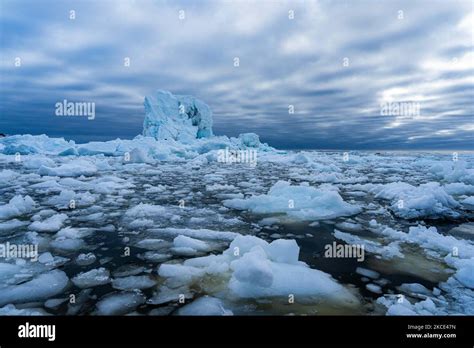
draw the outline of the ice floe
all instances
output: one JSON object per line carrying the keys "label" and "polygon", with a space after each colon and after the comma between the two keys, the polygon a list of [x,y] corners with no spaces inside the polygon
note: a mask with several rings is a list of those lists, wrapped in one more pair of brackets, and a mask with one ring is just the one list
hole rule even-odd
{"label": "ice floe", "polygon": [[360,212],[361,208],[357,206],[345,202],[342,198],[335,190],[319,189],[306,185],[300,185],[296,186],[284,181],[279,181],[270,188],[268,194],[262,195],[257,195],[244,199],[233,199],[224,201],[224,205],[235,209],[244,210],[248,210],[257,214],[284,213],[290,217],[303,220],[320,220],[352,215]]}
{"label": "ice floe", "polygon": [[326,273],[310,268],[304,263],[298,260],[299,248],[294,240],[277,240],[270,243],[253,236],[239,236],[233,240],[228,249],[221,254],[189,259],[182,264],[162,264],[158,272],[161,277],[168,278],[168,282],[174,287],[188,285],[206,276],[222,277],[224,282],[228,282],[229,297],[250,298],[262,298],[285,297],[292,295],[299,299],[307,301],[323,301],[334,302],[342,305],[355,306],[358,302],[357,298],[347,289],[332,278]]}

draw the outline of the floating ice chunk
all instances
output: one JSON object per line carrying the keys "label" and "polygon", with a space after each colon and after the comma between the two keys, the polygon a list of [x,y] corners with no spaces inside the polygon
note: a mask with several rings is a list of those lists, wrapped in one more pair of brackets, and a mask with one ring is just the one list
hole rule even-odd
{"label": "floating ice chunk", "polygon": [[363,228],[360,224],[356,223],[346,222],[340,222],[342,223],[337,223],[335,226],[336,228],[351,232],[355,232],[362,231],[363,229]]}
{"label": "floating ice chunk", "polygon": [[91,222],[99,222],[103,221],[104,217],[105,217],[104,213],[100,212],[99,212],[88,215],[83,215],[77,218],[78,221]]}
{"label": "floating ice chunk", "polygon": [[403,316],[407,315],[409,316],[418,315],[446,315],[442,308],[437,308],[433,301],[429,297],[425,300],[413,304],[405,298],[399,296],[385,296],[378,298],[376,302],[383,305],[383,306],[387,307],[386,315],[397,316]]}
{"label": "floating ice chunk", "polygon": [[189,247],[174,247],[170,249],[174,255],[187,256],[196,256],[203,253]]}
{"label": "floating ice chunk", "polygon": [[157,250],[162,249],[168,245],[168,244],[165,240],[161,239],[154,239],[148,238],[138,242],[135,246],[141,248],[151,250]]}
{"label": "floating ice chunk", "polygon": [[399,290],[409,294],[421,294],[427,296],[431,296],[432,292],[424,286],[422,284],[416,283],[404,283],[398,287]]}
{"label": "floating ice chunk", "polygon": [[268,217],[270,218],[265,218],[259,221],[258,224],[261,226],[270,226],[276,224],[278,224],[280,221],[280,219],[275,217]]}
{"label": "floating ice chunk", "polygon": [[357,306],[358,301],[351,292],[331,278],[329,274],[310,268],[305,264],[294,259],[297,249],[295,241],[275,241],[270,244],[263,240],[253,236],[238,236],[224,253],[220,255],[214,255],[186,260],[184,265],[170,264],[162,264],[159,269],[159,275],[167,279],[166,282],[176,286],[186,285],[202,279],[205,274],[213,274],[213,280],[219,279],[220,274],[233,296],[248,298],[285,297],[292,293],[296,298],[319,301],[323,300],[345,306]]}
{"label": "floating ice chunk", "polygon": [[42,253],[38,258],[38,261],[43,264],[46,264],[54,262],[54,258],[50,252],[44,252],[46,253]]}
{"label": "floating ice chunk", "polygon": [[65,214],[57,214],[50,217],[43,221],[34,221],[28,228],[35,231],[42,232],[55,232],[59,230],[60,230],[63,225],[63,224],[68,218],[69,217]]}
{"label": "floating ice chunk", "polygon": [[244,133],[239,135],[239,140],[240,138],[241,143],[244,147],[248,147],[257,148],[260,146],[260,142],[259,137],[257,134],[253,133]]}
{"label": "floating ice chunk", "polygon": [[[291,293],[297,298],[301,297],[307,299],[322,300],[343,305],[353,305],[358,302],[349,291],[332,279],[330,275],[326,273],[300,265],[295,265],[272,262],[269,265],[272,279],[270,286],[264,286],[265,282],[254,283],[255,278],[251,276],[247,278],[250,282],[238,277],[234,274],[229,283],[229,287],[233,293],[241,297],[246,298],[279,297],[286,297]],[[239,266],[240,272],[244,272],[246,265],[240,262]],[[267,273],[263,273],[267,282],[269,278]],[[265,267],[264,271],[269,271]],[[254,277],[257,273],[252,274]],[[250,264],[249,267],[254,267]]]}
{"label": "floating ice chunk", "polygon": [[[147,190],[146,188],[146,193],[149,194],[153,194],[165,192],[167,188],[165,185],[159,185],[155,186],[148,186]],[[147,187],[145,184],[144,187]]]}
{"label": "floating ice chunk", "polygon": [[309,162],[308,156],[307,158],[304,154],[300,153],[299,153],[293,157],[292,162],[296,164],[305,164]]}
{"label": "floating ice chunk", "polygon": [[55,210],[51,209],[42,209],[34,215],[31,219],[33,221],[38,221],[43,220],[57,214],[57,213]]}
{"label": "floating ice chunk", "polygon": [[158,270],[158,274],[162,277],[171,278],[174,284],[184,285],[189,283],[205,274],[205,270],[194,267],[177,264],[161,264]]}
{"label": "floating ice chunk", "polygon": [[95,188],[94,185],[89,182],[82,181],[74,178],[68,178],[63,178],[59,180],[59,185],[60,183],[61,187],[66,187],[70,188],[74,190],[91,190]]}
{"label": "floating ice chunk", "polygon": [[106,284],[110,282],[110,273],[107,269],[103,268],[99,268],[97,269],[93,269],[89,271],[80,273],[71,279],[73,283],[77,286],[81,288],[87,288]]}
{"label": "floating ice chunk", "polygon": [[112,285],[115,289],[122,290],[126,290],[145,289],[153,287],[157,283],[147,275],[141,276],[130,276],[121,278],[117,278],[112,280]]}
{"label": "floating ice chunk", "polygon": [[139,292],[124,292],[120,293],[115,293],[107,295],[103,298],[96,304],[97,308],[97,315],[123,315],[130,312],[140,305],[145,303],[145,297]]}
{"label": "floating ice chunk", "polygon": [[62,188],[57,182],[57,181],[53,179],[54,180],[46,180],[29,186],[37,192],[46,193],[50,194],[49,193],[59,192],[63,189]]}
{"label": "floating ice chunk", "polygon": [[0,223],[0,232],[12,230],[29,224],[28,222],[22,221],[16,219],[12,219],[14,220],[11,220]]}
{"label": "floating ice chunk", "polygon": [[149,219],[136,219],[129,223],[129,227],[133,229],[138,229],[142,228],[149,227],[153,226],[155,223],[153,220]]}
{"label": "floating ice chunk", "polygon": [[417,315],[417,313],[412,309],[413,307],[409,301],[408,300],[404,300],[399,302],[395,299],[396,300],[390,299],[388,299],[384,297],[377,298],[377,302],[383,305],[388,308],[387,309],[386,315],[405,316],[410,316]]}
{"label": "floating ice chunk", "polygon": [[53,160],[49,158],[42,156],[28,156],[27,158],[22,161],[22,163],[25,168],[32,169],[37,169],[41,167],[42,166],[52,167],[55,165]]}
{"label": "floating ice chunk", "polygon": [[469,288],[474,289],[474,257],[468,260],[467,260],[463,263],[460,266],[458,270],[454,276],[461,284]]}
{"label": "floating ice chunk", "polygon": [[222,316],[233,315],[232,311],[224,308],[223,302],[219,299],[214,297],[207,296],[203,296],[186,305],[178,310],[177,314],[185,316]]}
{"label": "floating ice chunk", "polygon": [[82,159],[78,159],[62,165],[55,167],[41,166],[38,171],[38,174],[50,176],[69,177],[90,176],[96,174],[97,168],[94,164],[87,160]]}
{"label": "floating ice chunk", "polygon": [[438,161],[433,164],[429,169],[434,174],[448,182],[462,182],[468,184],[474,184],[474,169],[468,168],[468,164],[466,161],[462,161]]}
{"label": "floating ice chunk", "polygon": [[233,185],[228,185],[224,184],[224,185],[216,183],[216,184],[206,186],[206,191],[215,192],[213,191],[230,190],[234,190],[237,188]]}
{"label": "floating ice chunk", "polygon": [[54,237],[57,238],[61,237],[73,239],[78,239],[86,237],[92,234],[94,232],[89,228],[76,228],[66,227],[57,232]]}
{"label": "floating ice chunk", "polygon": [[86,254],[82,253],[78,255],[76,259],[76,263],[81,266],[84,266],[92,264],[96,261],[96,256],[92,253],[88,253]]}
{"label": "floating ice chunk", "polygon": [[57,196],[52,197],[48,199],[47,203],[54,206],[59,209],[63,209],[81,207],[88,206],[94,204],[97,198],[96,196],[89,193],[90,192],[80,193],[76,193],[70,190],[62,190],[60,194]]}
{"label": "floating ice chunk", "polygon": [[6,186],[10,185],[13,180],[17,178],[20,174],[14,171],[7,169],[0,171],[0,187]]}
{"label": "floating ice chunk", "polygon": [[[222,261],[223,257],[219,255],[212,255],[205,257],[199,257],[186,260],[184,263],[185,266],[188,266],[200,268],[206,268],[206,274],[219,276],[229,271],[230,269],[230,263]],[[228,259],[227,255],[225,258]]]}
{"label": "floating ice chunk", "polygon": [[458,239],[451,236],[445,236],[438,233],[436,227],[415,226],[417,227],[410,227],[408,234],[406,237],[406,242],[413,243],[420,245],[422,248],[442,253],[442,256],[451,255],[455,253],[461,258],[470,258],[474,257],[474,245],[467,241]]}
{"label": "floating ice chunk", "polygon": [[356,269],[356,273],[368,278],[375,279],[379,278],[380,274],[378,272],[368,269],[361,267],[357,267]]}
{"label": "floating ice chunk", "polygon": [[67,298],[55,298],[49,299],[46,301],[45,301],[44,305],[46,308],[55,309],[65,302],[68,301],[69,298],[65,297]]}
{"label": "floating ice chunk", "polygon": [[138,257],[147,261],[152,262],[160,263],[168,260],[173,256],[170,254],[166,254],[154,251],[147,251],[146,253],[136,255],[138,256]]}
{"label": "floating ice chunk", "polygon": [[366,289],[371,292],[377,294],[381,294],[382,292],[382,288],[378,285],[370,283],[368,284],[366,284]]}
{"label": "floating ice chunk", "polygon": [[73,141],[68,142],[61,138],[49,138],[48,136],[44,135],[35,136],[27,134],[28,135],[14,135],[3,138],[0,139],[0,144],[6,145],[5,146],[2,151],[5,155],[12,155],[19,153],[22,155],[27,155],[36,153],[49,154],[56,154],[68,147],[75,146]]}
{"label": "floating ice chunk", "polygon": [[171,289],[164,285],[159,288],[159,289],[151,298],[147,300],[147,303],[155,305],[158,305],[170,302],[177,302],[181,299],[189,299],[193,298],[193,295],[187,286],[180,287]]}
{"label": "floating ice chunk", "polygon": [[459,205],[438,183],[432,182],[415,187],[409,184],[400,182],[390,183],[385,185],[381,185],[373,190],[376,194],[375,198],[380,198],[392,200],[391,210],[398,216],[404,218],[413,218],[428,217],[432,218],[453,217],[460,215],[452,209]]}
{"label": "floating ice chunk", "polygon": [[0,306],[11,303],[23,303],[32,301],[43,300],[63,292],[68,283],[68,277],[63,271],[57,270],[53,270],[39,275],[35,278],[22,284],[9,286],[1,289],[0,294]]}
{"label": "floating ice chunk", "polygon": [[195,251],[199,251],[203,252],[211,250],[209,244],[197,239],[196,239],[182,235],[181,235],[174,238],[173,243],[174,247],[177,248],[189,248]]}
{"label": "floating ice chunk", "polygon": [[60,252],[64,252],[68,253],[69,252],[76,251],[85,247],[86,246],[83,240],[81,239],[70,238],[64,237],[56,237],[50,244],[51,247],[58,250]]}
{"label": "floating ice chunk", "polygon": [[14,304],[9,304],[5,306],[0,308],[0,316],[39,316],[48,315],[50,314],[40,308],[31,308],[17,309]]}
{"label": "floating ice chunk", "polygon": [[239,234],[234,232],[220,231],[215,231],[207,229],[200,229],[178,228],[165,228],[161,229],[153,229],[149,231],[164,236],[176,236],[180,235],[207,240],[216,240],[231,241],[235,239]]}
{"label": "floating ice chunk", "polygon": [[0,288],[4,285],[10,283],[10,282],[15,276],[21,272],[21,267],[17,265],[13,264],[5,263],[0,263]]}
{"label": "floating ice chunk", "polygon": [[232,241],[228,249],[223,253],[226,254],[238,256],[243,255],[249,251],[256,246],[260,246],[265,249],[269,244],[268,242],[255,236],[248,235],[244,236],[239,235]]}
{"label": "floating ice chunk", "polygon": [[155,216],[159,216],[163,215],[166,211],[166,208],[165,208],[161,206],[140,203],[140,204],[132,208],[128,209],[125,215],[129,218],[142,218]]}
{"label": "floating ice chunk", "polygon": [[465,195],[474,194],[474,185],[467,185],[463,183],[451,183],[444,186],[443,186],[445,190],[448,194],[455,195]]}
{"label": "floating ice chunk", "polygon": [[289,183],[284,181],[279,181],[271,187],[267,195],[259,195],[244,199],[233,199],[224,201],[225,206],[241,210],[248,210],[256,214],[285,213],[289,216],[301,220],[324,219],[329,219],[342,216],[348,216],[360,212],[361,208],[357,206],[346,203],[336,191],[330,190],[322,190],[306,185],[293,186]]}
{"label": "floating ice chunk", "polygon": [[173,95],[169,92],[158,90],[152,95],[145,97],[145,118],[143,128],[143,135],[153,137],[157,139],[174,140],[188,142],[198,138],[206,138],[212,136],[212,113],[209,107],[201,101],[191,96],[185,96]]}
{"label": "floating ice chunk", "polygon": [[0,219],[5,219],[3,220],[9,219],[13,217],[20,216],[32,212],[35,205],[35,203],[29,195],[24,197],[20,195],[16,195],[10,200],[8,204],[0,206]]}

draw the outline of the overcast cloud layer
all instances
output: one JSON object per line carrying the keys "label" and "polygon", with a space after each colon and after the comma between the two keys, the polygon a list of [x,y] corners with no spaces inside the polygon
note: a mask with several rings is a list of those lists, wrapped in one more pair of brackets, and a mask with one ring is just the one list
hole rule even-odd
{"label": "overcast cloud layer", "polygon": [[[205,101],[214,111],[214,133],[234,136],[243,132],[257,132],[263,141],[280,148],[367,149],[474,149],[474,101],[473,1],[191,1],[21,1],[0,0],[1,39],[0,84],[0,132],[12,134],[27,133],[63,137],[81,142],[133,137],[142,131],[144,96],[156,89],[164,89],[176,94],[191,94]],[[55,103],[64,100],[96,102],[96,119],[55,117]],[[420,114],[415,116],[381,115],[381,103],[405,101],[420,103]],[[130,67],[124,66],[126,57],[130,57]],[[15,66],[17,56],[21,59],[21,66]],[[75,10],[75,19],[70,19],[71,10]],[[294,105],[294,113],[289,113],[289,105]],[[239,58],[239,67],[234,66],[235,58]]]}

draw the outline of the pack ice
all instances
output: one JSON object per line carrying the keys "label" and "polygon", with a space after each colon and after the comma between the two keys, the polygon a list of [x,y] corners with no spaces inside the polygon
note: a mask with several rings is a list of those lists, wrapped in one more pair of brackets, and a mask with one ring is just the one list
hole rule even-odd
{"label": "pack ice", "polygon": [[[256,133],[246,133],[233,137],[213,135],[211,109],[199,99],[158,90],[145,98],[145,116],[142,133],[134,138],[80,144],[73,141],[41,135],[13,135],[0,139],[0,243],[35,244],[39,250],[38,261],[7,258],[0,260],[0,314],[21,315],[29,314],[168,315],[312,314],[474,314],[474,155],[464,152],[455,163],[448,154],[432,153],[351,152],[348,157],[337,151],[279,151],[262,142]],[[333,243],[366,246],[363,264],[328,259],[318,251]],[[222,150],[232,157],[239,151],[256,151],[255,167],[233,159],[222,164]],[[401,293],[407,298],[402,304],[397,301]],[[67,301],[71,294],[76,296],[75,304]]]}

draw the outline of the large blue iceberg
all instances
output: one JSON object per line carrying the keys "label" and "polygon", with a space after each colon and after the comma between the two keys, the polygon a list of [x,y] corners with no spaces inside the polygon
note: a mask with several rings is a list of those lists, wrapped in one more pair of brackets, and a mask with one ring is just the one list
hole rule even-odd
{"label": "large blue iceberg", "polygon": [[174,95],[166,91],[158,90],[154,94],[145,97],[144,105],[145,107],[145,118],[143,128],[143,135],[153,137],[158,140],[167,140],[172,139],[180,142],[187,143],[191,142],[197,138],[208,138],[212,136],[212,112],[208,105],[193,96],[178,95]]}
{"label": "large blue iceberg", "polygon": [[83,144],[76,144],[73,140],[67,141],[63,138],[51,138],[45,135],[14,135],[0,139],[0,154],[15,155],[43,154],[65,156],[92,156],[96,155],[115,156],[121,156],[132,155],[131,160],[138,156],[137,160],[147,162],[154,160],[174,160],[182,158],[189,159],[204,154],[221,149],[237,150],[250,148],[265,152],[271,152],[275,150],[269,146],[261,143],[257,134],[251,133],[245,133],[236,138],[224,136],[214,136],[212,129],[213,121],[211,108],[200,100],[192,96],[186,95],[174,95],[168,91],[158,90],[144,99],[145,117],[143,124],[143,133],[130,140],[119,139],[102,142],[91,142]]}

